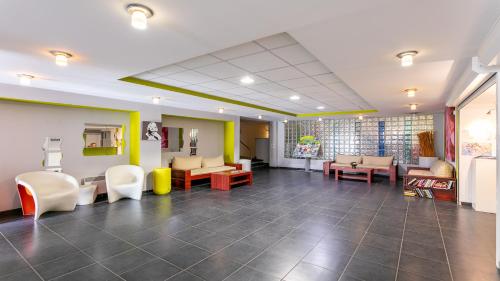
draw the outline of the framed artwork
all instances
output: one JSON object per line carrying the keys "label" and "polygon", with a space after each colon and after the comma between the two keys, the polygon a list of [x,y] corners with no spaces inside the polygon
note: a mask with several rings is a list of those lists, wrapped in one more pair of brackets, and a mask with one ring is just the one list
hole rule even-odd
{"label": "framed artwork", "polygon": [[142,124],[142,140],[155,141],[161,141],[160,128],[161,130],[162,126],[161,122],[147,121],[143,121]]}
{"label": "framed artwork", "polygon": [[446,107],[445,112],[445,156],[446,160],[453,162],[455,161],[455,113],[454,115],[455,108],[453,107]]}

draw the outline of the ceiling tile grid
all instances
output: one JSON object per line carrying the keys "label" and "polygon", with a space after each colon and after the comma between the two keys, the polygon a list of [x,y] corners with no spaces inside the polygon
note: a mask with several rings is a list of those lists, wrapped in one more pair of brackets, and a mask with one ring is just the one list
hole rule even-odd
{"label": "ceiling tile grid", "polygon": [[[324,106],[323,111],[339,111],[371,109],[369,104],[333,73],[322,63],[287,33],[282,33],[239,45],[138,74],[134,77],[223,97],[296,113],[318,112],[317,106]],[[249,85],[241,84],[240,79],[246,75],[251,77],[256,81]],[[289,100],[292,95],[299,95],[301,100],[293,101]]]}

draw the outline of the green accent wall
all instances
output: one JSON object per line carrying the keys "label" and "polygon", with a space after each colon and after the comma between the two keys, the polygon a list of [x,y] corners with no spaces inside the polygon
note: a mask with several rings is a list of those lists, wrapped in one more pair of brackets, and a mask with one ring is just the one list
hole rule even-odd
{"label": "green accent wall", "polygon": [[324,117],[328,116],[345,115],[351,115],[362,114],[375,113],[379,111],[377,110],[355,110],[353,111],[347,111],[327,112],[307,113],[300,114],[296,114],[296,117]]}
{"label": "green accent wall", "polygon": [[115,147],[85,147],[83,150],[83,155],[86,156],[116,156],[117,154],[117,148]]}
{"label": "green accent wall", "polygon": [[228,121],[224,122],[224,160],[225,162],[234,163],[235,139],[235,126],[234,121]]}
{"label": "green accent wall", "polygon": [[130,113],[130,146],[129,144],[130,150],[130,154],[129,163],[132,165],[140,165],[140,143],[141,135],[140,112],[135,111]]}

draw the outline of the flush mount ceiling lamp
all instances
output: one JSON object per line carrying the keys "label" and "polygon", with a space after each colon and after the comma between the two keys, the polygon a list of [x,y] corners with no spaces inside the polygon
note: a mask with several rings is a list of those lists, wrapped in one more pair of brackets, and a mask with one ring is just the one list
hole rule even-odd
{"label": "flush mount ceiling lamp", "polygon": [[258,115],[258,119],[262,119],[263,118],[262,115]]}
{"label": "flush mount ceiling lamp", "polygon": [[67,66],[69,58],[73,57],[73,55],[69,53],[61,51],[53,50],[51,50],[50,53],[55,57],[55,61],[56,65],[61,66]]}
{"label": "flush mount ceiling lamp", "polygon": [[223,112],[224,114],[224,109],[225,108],[222,107],[218,108],[218,113],[222,114]]}
{"label": "flush mount ceiling lamp", "polygon": [[246,85],[253,84],[255,81],[252,77],[247,75],[248,76],[243,76],[240,80],[241,83]]}
{"label": "flush mount ceiling lamp", "polygon": [[320,122],[323,120],[320,116],[318,119],[319,123]]}
{"label": "flush mount ceiling lamp", "polygon": [[410,110],[415,111],[416,111],[417,107],[417,104],[410,104]]}
{"label": "flush mount ceiling lamp", "polygon": [[153,97],[152,100],[153,104],[160,104],[161,98],[159,97]]}
{"label": "flush mount ceiling lamp", "polygon": [[408,51],[404,52],[397,54],[397,56],[401,61],[401,66],[404,67],[408,67],[412,65],[413,65],[413,57],[417,55],[418,53],[418,51]]}
{"label": "flush mount ceiling lamp", "polygon": [[418,89],[414,88],[409,88],[411,89],[405,89],[404,92],[406,92],[408,97],[410,98],[415,97],[415,95]]}
{"label": "flush mount ceiling lamp", "polygon": [[283,123],[287,123],[288,121],[289,120],[285,119],[284,118]]}
{"label": "flush mount ceiling lamp", "polygon": [[316,108],[319,110],[323,110],[326,108],[323,106],[317,106]]}
{"label": "flush mount ceiling lamp", "polygon": [[290,100],[300,100],[300,96],[296,95],[292,95],[291,97],[290,95]]}
{"label": "flush mount ceiling lamp", "polygon": [[19,84],[23,86],[30,86],[31,84],[31,80],[35,78],[34,77],[33,75],[23,74],[17,74],[17,76],[19,79]]}
{"label": "flush mount ceiling lamp", "polygon": [[134,4],[128,4],[126,8],[127,12],[131,15],[131,26],[137,29],[143,30],[147,29],[148,23],[148,18],[152,17],[154,14],[153,10],[146,6],[145,5],[133,3]]}
{"label": "flush mount ceiling lamp", "polygon": [[359,116],[358,117],[359,120],[363,120],[364,117],[361,115]]}

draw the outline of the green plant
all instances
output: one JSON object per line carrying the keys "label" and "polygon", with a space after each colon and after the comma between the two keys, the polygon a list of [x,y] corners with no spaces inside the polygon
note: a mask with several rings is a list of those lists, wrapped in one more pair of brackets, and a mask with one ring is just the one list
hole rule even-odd
{"label": "green plant", "polygon": [[301,136],[299,140],[299,144],[303,145],[314,144],[319,144],[320,142],[313,136]]}

